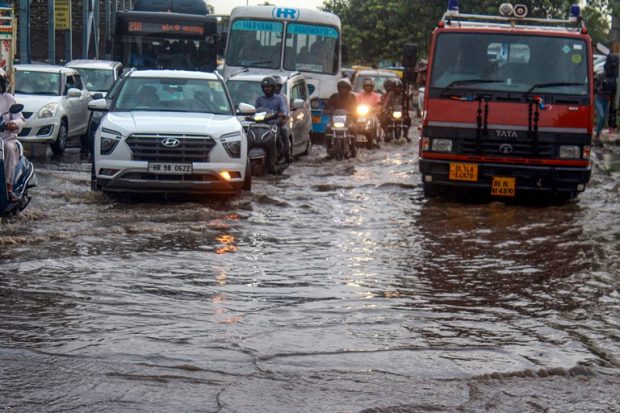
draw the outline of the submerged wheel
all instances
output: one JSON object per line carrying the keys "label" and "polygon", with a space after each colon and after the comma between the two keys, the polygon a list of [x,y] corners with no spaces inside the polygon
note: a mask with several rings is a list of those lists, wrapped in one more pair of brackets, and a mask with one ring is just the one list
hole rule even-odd
{"label": "submerged wheel", "polygon": [[66,148],[67,144],[68,136],[68,128],[66,120],[62,120],[61,123],[56,141],[50,145],[51,149],[53,153],[59,155],[63,153]]}

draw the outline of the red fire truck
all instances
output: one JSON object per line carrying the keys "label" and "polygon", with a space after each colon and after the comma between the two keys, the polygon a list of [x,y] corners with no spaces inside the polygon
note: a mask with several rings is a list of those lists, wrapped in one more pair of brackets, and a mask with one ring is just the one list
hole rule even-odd
{"label": "red fire truck", "polygon": [[567,20],[527,18],[527,6],[503,3],[498,16],[459,14],[457,0],[451,0],[447,11],[433,33],[429,57],[419,160],[425,196],[471,189],[496,197],[514,197],[524,193],[549,194],[558,199],[569,199],[584,191],[591,174],[590,155],[594,110],[592,55],[592,43],[577,6],[572,6]]}

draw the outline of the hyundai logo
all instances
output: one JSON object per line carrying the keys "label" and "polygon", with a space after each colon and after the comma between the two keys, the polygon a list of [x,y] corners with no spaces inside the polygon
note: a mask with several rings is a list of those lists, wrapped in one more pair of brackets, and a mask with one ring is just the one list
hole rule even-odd
{"label": "hyundai logo", "polygon": [[513,152],[513,148],[511,145],[507,144],[503,144],[499,146],[499,151],[503,154],[509,154]]}
{"label": "hyundai logo", "polygon": [[181,143],[181,141],[179,139],[175,138],[166,138],[161,141],[161,143],[162,145],[169,148],[173,148],[178,147]]}

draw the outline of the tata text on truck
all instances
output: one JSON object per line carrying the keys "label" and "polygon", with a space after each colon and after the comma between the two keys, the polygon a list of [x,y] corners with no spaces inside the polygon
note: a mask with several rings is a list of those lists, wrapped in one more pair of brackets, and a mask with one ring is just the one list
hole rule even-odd
{"label": "tata text on truck", "polygon": [[336,83],[342,78],[341,65],[341,21],[335,14],[316,10],[284,8],[260,6],[235,7],[231,12],[224,70],[224,75],[226,79],[245,71],[252,73],[270,75],[280,72],[290,73],[299,71],[306,78],[312,106],[313,133],[321,135],[325,132],[328,116],[322,114],[327,98],[337,90]]}
{"label": "tata text on truck", "polygon": [[590,178],[590,151],[594,108],[591,40],[580,17],[579,7],[572,6],[568,20],[558,20],[527,18],[527,8],[522,5],[503,4],[500,8],[501,16],[488,16],[459,14],[457,1],[450,1],[448,10],[432,35],[425,103],[426,111],[420,141],[420,164],[425,196],[432,196],[440,192],[461,192],[465,189],[478,189],[494,197],[514,197],[523,193],[546,193],[560,199],[572,198],[584,190]]}

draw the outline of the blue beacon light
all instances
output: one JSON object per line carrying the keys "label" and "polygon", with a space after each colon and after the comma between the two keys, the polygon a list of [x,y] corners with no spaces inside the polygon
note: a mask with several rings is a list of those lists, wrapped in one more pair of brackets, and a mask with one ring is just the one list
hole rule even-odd
{"label": "blue beacon light", "polygon": [[580,14],[580,6],[576,4],[572,4],[570,8],[570,17],[574,19],[575,19],[579,18]]}
{"label": "blue beacon light", "polygon": [[458,0],[449,0],[448,3],[448,11],[455,12],[457,12],[458,14],[459,8],[459,4]]}

